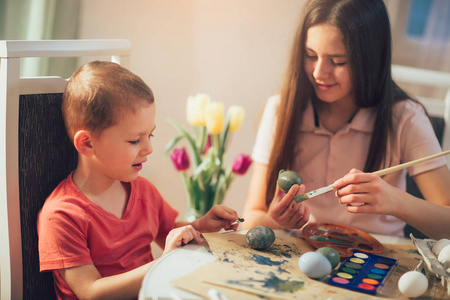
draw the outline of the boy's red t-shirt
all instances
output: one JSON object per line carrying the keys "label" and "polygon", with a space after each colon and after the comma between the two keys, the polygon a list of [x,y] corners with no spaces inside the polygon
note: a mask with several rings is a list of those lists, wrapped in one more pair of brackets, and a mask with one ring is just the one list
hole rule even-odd
{"label": "boy's red t-shirt", "polygon": [[85,197],[77,188],[72,181],[72,173],[65,180],[61,182],[47,199],[38,216],[37,224],[39,240],[40,271],[53,271],[56,292],[59,299],[77,299],[67,284],[61,277],[58,270],[85,265],[93,264],[103,277],[115,275],[129,271],[145,264],[153,260],[150,243],[156,240],[164,239],[173,228],[178,212],[171,207],[162,197],[152,183],[141,177],[131,182],[131,191],[125,212],[120,219],[105,210]]}

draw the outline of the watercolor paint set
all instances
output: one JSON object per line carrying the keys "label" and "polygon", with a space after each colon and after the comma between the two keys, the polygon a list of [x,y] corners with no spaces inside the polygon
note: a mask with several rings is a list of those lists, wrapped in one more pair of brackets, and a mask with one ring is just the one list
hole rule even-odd
{"label": "watercolor paint set", "polygon": [[397,260],[383,256],[367,253],[359,252],[355,252],[351,257],[347,257],[339,266],[337,270],[333,272],[327,282],[328,284],[339,287],[359,292],[375,295],[385,284],[389,276],[393,271],[397,265]]}

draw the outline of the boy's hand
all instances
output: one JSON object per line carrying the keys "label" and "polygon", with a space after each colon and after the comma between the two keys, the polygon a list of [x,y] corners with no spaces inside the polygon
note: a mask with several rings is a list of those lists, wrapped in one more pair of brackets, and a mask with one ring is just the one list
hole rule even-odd
{"label": "boy's hand", "polygon": [[199,233],[192,225],[187,225],[185,226],[176,228],[170,231],[166,238],[166,240],[163,255],[167,254],[168,252],[188,243],[192,240],[198,241],[196,242],[200,243],[204,242]]}
{"label": "boy's hand", "polygon": [[230,224],[239,218],[236,211],[226,206],[222,205],[214,205],[206,215],[199,219],[191,224],[201,232],[216,232],[222,229],[229,230],[236,230],[239,224],[230,225]]}

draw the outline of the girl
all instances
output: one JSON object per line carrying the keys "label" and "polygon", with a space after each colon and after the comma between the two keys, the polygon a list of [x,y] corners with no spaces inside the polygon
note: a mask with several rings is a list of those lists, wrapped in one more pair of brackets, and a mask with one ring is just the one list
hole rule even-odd
{"label": "girl", "polygon": [[[310,0],[306,4],[294,41],[286,76],[280,95],[269,98],[262,118],[252,156],[254,165],[247,201],[244,211],[246,227],[264,225],[274,228],[300,228],[308,222],[327,222],[348,225],[370,232],[379,234],[402,235],[405,223],[394,216],[396,212],[386,207],[406,196],[405,170],[383,176],[382,181],[389,184],[380,184],[381,179],[376,176],[365,177],[363,182],[346,178],[345,205],[341,205],[336,197],[343,197],[344,191],[322,195],[298,204],[292,201],[293,196],[328,185],[347,174],[353,168],[370,172],[440,152],[441,148],[424,109],[395,84],[391,76],[391,43],[390,24],[386,8],[382,0]],[[439,205],[450,205],[450,173],[443,157],[409,168],[408,172],[414,179],[426,199]],[[303,179],[304,185],[293,187],[286,195],[275,185],[280,169],[290,169],[296,171]],[[363,204],[356,212],[352,206],[357,202]]]}

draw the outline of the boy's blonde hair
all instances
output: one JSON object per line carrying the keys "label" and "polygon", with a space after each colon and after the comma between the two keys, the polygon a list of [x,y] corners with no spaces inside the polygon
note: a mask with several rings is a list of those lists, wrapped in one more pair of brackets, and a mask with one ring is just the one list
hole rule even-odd
{"label": "boy's blonde hair", "polygon": [[72,142],[75,133],[79,130],[88,130],[95,135],[100,135],[102,131],[118,123],[121,113],[130,111],[134,112],[143,105],[148,105],[154,102],[153,94],[150,88],[142,79],[125,68],[115,63],[103,61],[92,61],[82,66],[74,72],[65,89],[62,105],[62,112],[67,132]]}

